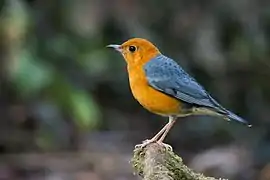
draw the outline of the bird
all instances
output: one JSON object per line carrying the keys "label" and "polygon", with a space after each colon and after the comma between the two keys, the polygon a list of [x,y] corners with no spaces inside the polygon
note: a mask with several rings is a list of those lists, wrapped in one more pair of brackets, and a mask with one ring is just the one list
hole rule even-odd
{"label": "bird", "polygon": [[130,89],[134,97],[144,108],[153,113],[168,118],[168,123],[154,136],[150,139],[148,139],[137,145],[134,147],[144,147],[151,143],[155,142],[170,148],[172,147],[163,142],[165,138],[175,123],[178,118],[194,115],[205,115],[216,116],[229,121],[235,121],[251,126],[247,121],[220,105],[206,90],[201,84],[200,84],[190,75],[174,60],[162,54],[160,50],[151,42],[143,38],[131,38],[120,45],[116,44],[107,45],[108,48],[112,48],[120,53],[126,62]]}

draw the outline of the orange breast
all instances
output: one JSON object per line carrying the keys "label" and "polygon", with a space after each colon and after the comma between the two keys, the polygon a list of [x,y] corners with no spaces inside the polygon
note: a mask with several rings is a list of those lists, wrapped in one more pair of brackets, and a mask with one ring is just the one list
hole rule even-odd
{"label": "orange breast", "polygon": [[149,86],[144,72],[142,68],[136,67],[128,67],[129,76],[129,80],[130,86],[132,93],[135,98],[143,107],[152,112],[161,115],[176,115],[180,113],[181,107],[181,103],[180,101],[165,94],[156,90],[150,86]]}

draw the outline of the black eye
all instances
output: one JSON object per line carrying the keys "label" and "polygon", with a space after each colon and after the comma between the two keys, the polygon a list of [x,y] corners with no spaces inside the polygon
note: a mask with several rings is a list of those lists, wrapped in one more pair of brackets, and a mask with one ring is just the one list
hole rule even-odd
{"label": "black eye", "polygon": [[136,47],[134,46],[129,46],[129,51],[131,52],[135,52],[136,51]]}

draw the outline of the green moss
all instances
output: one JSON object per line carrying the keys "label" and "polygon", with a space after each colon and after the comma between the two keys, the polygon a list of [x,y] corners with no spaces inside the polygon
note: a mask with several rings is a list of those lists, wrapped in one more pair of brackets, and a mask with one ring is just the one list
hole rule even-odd
{"label": "green moss", "polygon": [[[147,180],[158,180],[156,179],[169,180],[218,180],[212,177],[205,177],[203,174],[194,172],[193,170],[184,165],[182,158],[178,156],[173,152],[159,145],[160,144],[153,143],[144,148],[135,148],[134,153],[131,163],[136,174],[142,177]],[[221,180],[223,179],[218,179]]]}

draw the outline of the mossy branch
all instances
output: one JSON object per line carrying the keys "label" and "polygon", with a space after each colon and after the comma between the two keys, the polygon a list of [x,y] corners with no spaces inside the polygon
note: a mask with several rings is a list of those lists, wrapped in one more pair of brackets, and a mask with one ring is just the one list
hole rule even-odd
{"label": "mossy branch", "polygon": [[211,177],[206,177],[202,174],[195,172],[189,168],[183,163],[182,159],[171,151],[160,145],[156,143],[152,143],[144,148],[135,148],[133,157],[131,162],[136,174],[140,176],[145,180],[224,180],[222,179],[218,179]]}

